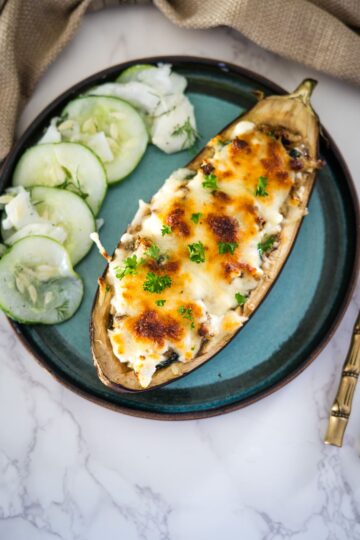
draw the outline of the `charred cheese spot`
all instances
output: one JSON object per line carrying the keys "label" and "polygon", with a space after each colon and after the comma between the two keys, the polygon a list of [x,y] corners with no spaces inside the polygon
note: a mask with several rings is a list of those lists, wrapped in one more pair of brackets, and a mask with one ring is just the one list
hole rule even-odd
{"label": "charred cheese spot", "polygon": [[180,266],[180,262],[175,260],[168,261],[163,263],[159,263],[159,262],[154,260],[150,260],[146,262],[146,264],[147,268],[152,271],[161,274],[174,274],[178,272]]}
{"label": "charred cheese spot", "polygon": [[205,175],[210,175],[215,169],[214,165],[209,162],[206,162],[202,164],[201,167],[202,170]]}
{"label": "charred cheese spot", "polygon": [[247,140],[236,137],[233,141],[233,143],[232,144],[235,151],[243,151],[248,154],[249,153],[251,152],[251,148],[248,141]]}
{"label": "charred cheese spot", "polygon": [[138,338],[148,340],[162,346],[165,340],[175,341],[175,342],[180,340],[183,334],[181,327],[175,319],[168,315],[162,316],[154,310],[149,310],[142,313],[138,316],[129,321],[127,325],[130,331],[134,332]]}
{"label": "charred cheese spot", "polygon": [[170,226],[174,232],[178,232],[182,236],[187,237],[190,233],[190,229],[184,218],[185,214],[185,209],[179,206],[176,206],[171,210],[166,219],[166,223]]}
{"label": "charred cheese spot", "polygon": [[225,242],[237,242],[239,227],[238,221],[234,218],[226,215],[221,215],[209,214],[205,220],[216,237],[218,241]]}
{"label": "charred cheese spot", "polygon": [[271,141],[268,145],[267,157],[261,160],[261,162],[268,173],[274,172],[282,165],[282,161],[280,153],[280,144],[276,141]]}

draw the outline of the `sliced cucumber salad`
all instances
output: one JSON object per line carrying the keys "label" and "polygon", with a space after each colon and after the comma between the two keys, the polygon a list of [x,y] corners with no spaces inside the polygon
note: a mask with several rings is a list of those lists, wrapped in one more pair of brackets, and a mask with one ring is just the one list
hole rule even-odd
{"label": "sliced cucumber salad", "polygon": [[110,184],[120,181],[132,172],[141,159],[146,149],[148,140],[147,130],[141,117],[136,110],[127,103],[115,97],[88,96],[78,98],[70,102],[63,111],[62,116],[67,119],[59,125],[58,129],[65,140],[81,142],[90,147],[100,158],[104,164]]}
{"label": "sliced cucumber salad", "polygon": [[20,322],[29,323],[55,324],[69,319],[79,307],[83,294],[83,285],[80,276],[74,272],[67,251],[61,244],[47,237],[32,236],[20,240],[13,245],[0,260],[0,307],[8,316]]}
{"label": "sliced cucumber salad", "polygon": [[166,64],[157,67],[149,65],[136,65],[125,70],[114,83],[106,83],[90,89],[87,94],[112,96],[124,99],[133,105],[143,116],[145,123],[148,127],[152,143],[166,153],[173,153],[193,146],[198,136],[193,106],[184,94],[187,83],[185,77],[171,71],[171,66]]}
{"label": "sliced cucumber salad", "polygon": [[114,82],[108,82],[90,89],[86,95],[79,96],[68,103],[59,117],[52,118],[47,129],[36,145],[26,150],[17,162],[13,175],[13,186],[0,196],[2,245],[0,243],[0,308],[10,317],[20,322],[51,324],[59,323],[71,317],[80,305],[83,294],[82,279],[72,269],[88,252],[93,244],[90,237],[97,238],[97,224],[103,222],[102,218],[96,220],[109,185],[121,181],[132,172],[141,160],[149,141],[167,153],[176,152],[194,145],[197,135],[193,106],[184,94],[187,83],[185,77],[171,71],[171,66],[163,64],[158,66],[139,64],[124,70]]}
{"label": "sliced cucumber salad", "polygon": [[37,185],[62,188],[77,194],[87,203],[95,215],[98,213],[107,191],[107,176],[102,163],[95,153],[81,144],[63,142],[50,144],[39,144],[28,149],[20,159],[14,171],[13,180],[14,186],[30,187]]}

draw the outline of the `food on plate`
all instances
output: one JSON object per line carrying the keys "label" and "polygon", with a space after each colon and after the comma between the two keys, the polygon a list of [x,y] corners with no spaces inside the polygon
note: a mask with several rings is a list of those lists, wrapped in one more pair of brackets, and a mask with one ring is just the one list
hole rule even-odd
{"label": "food on plate", "polygon": [[65,189],[73,192],[80,196],[88,205],[96,216],[107,192],[107,179],[105,170],[99,158],[88,148],[81,144],[64,142],[39,144],[25,151],[16,166],[13,176],[13,185],[26,187],[39,186],[55,187]]}
{"label": "food on plate", "polygon": [[2,237],[5,244],[12,245],[22,238],[34,235],[48,236],[62,244],[67,250],[73,265],[77,264],[88,252],[92,246],[90,234],[96,231],[95,219],[90,209],[81,197],[69,191],[62,189],[40,186],[31,188],[27,191],[23,188],[10,188],[0,200],[10,200],[5,205],[1,228]]}
{"label": "food on plate", "polygon": [[62,118],[66,118],[56,127],[61,134],[63,140],[83,143],[95,152],[103,163],[107,173],[108,183],[112,184],[121,180],[131,173],[140,161],[147,147],[148,137],[145,125],[137,111],[127,103],[117,98],[106,96],[83,96],[75,99],[68,103],[62,113]]}
{"label": "food on plate", "polygon": [[54,240],[43,236],[30,236],[19,240],[0,258],[0,307],[8,316],[20,322],[29,323],[55,324],[69,319],[75,312],[79,306],[83,295],[83,285],[80,276],[74,272],[70,259],[66,250],[63,246]]}
{"label": "food on plate", "polygon": [[99,283],[92,314],[91,342],[94,361],[100,378],[103,383],[117,390],[140,391],[164,385],[194,370],[220,351],[244,325],[259,305],[276,279],[290,252],[306,209],[317,171],[321,164],[317,156],[319,121],[310,104],[310,97],[316,82],[310,79],[304,81],[292,94],[265,98],[211,139],[201,152],[184,168],[173,173],[148,204],[140,201],[139,210],[120,241],[112,258],[101,249],[109,263]]}
{"label": "food on plate", "polygon": [[[25,151],[16,165],[12,180],[13,185],[0,198],[0,204],[4,210],[1,223],[1,231],[4,244],[0,244],[0,257],[4,256],[6,270],[19,253],[18,242],[22,246],[33,245],[20,240],[44,237],[54,240],[65,248],[73,265],[78,264],[88,252],[92,245],[91,238],[105,221],[101,218],[95,220],[106,194],[108,184],[114,184],[129,175],[139,163],[146,149],[149,138],[147,128],[152,134],[152,142],[169,153],[190,147],[198,138],[193,107],[184,93],[187,83],[184,77],[171,71],[171,65],[136,65],[123,71],[116,82],[104,84],[94,88],[85,96],[78,96],[67,104],[60,115],[51,119],[48,127],[38,143]],[[21,276],[26,276],[28,287],[19,286],[18,293],[25,296],[31,302],[23,305],[31,311],[19,314],[18,305],[8,310],[7,299],[2,308],[10,317],[23,322],[37,322],[56,323],[66,319],[75,312],[76,302],[63,312],[64,317],[54,317],[54,306],[47,293],[45,302],[39,294],[35,295],[31,277],[38,283],[35,271],[29,257],[28,264],[24,258],[21,263]],[[5,299],[12,281],[1,284]],[[44,277],[41,287],[49,286],[54,277],[49,277],[48,285]],[[23,283],[23,277],[16,282]]]}
{"label": "food on plate", "polygon": [[133,66],[123,71],[115,82],[105,83],[90,89],[87,94],[94,95],[108,95],[120,98],[126,101],[136,108],[141,113],[149,131],[151,142],[166,153],[172,153],[192,147],[199,136],[197,131],[193,105],[184,93],[187,85],[186,78],[179,74],[171,71],[171,67],[168,63],[157,66],[147,65],[139,65]]}

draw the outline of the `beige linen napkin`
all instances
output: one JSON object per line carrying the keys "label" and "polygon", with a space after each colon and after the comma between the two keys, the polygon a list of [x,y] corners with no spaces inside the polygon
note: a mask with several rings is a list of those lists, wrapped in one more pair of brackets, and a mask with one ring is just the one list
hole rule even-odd
{"label": "beige linen napkin", "polygon": [[[234,28],[262,47],[281,55],[355,84],[360,84],[360,36],[355,32],[360,26],[360,0],[159,0],[154,0],[154,4],[174,23],[185,28],[209,28],[224,25]],[[151,3],[146,0],[19,0],[0,0],[0,160],[5,157],[11,146],[17,118],[25,102],[30,96],[40,76],[73,36],[86,9],[98,10],[107,6],[128,3]]]}

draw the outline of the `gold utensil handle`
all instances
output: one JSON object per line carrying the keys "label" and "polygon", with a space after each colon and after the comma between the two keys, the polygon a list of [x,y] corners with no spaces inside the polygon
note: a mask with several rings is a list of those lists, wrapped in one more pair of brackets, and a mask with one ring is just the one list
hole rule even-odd
{"label": "gold utensil handle", "polygon": [[331,409],[327,432],[324,441],[326,444],[330,444],[341,447],[343,442],[343,438],[348,421],[351,412],[353,397],[360,372],[360,313],[355,324],[350,347],[345,361],[337,394]]}

